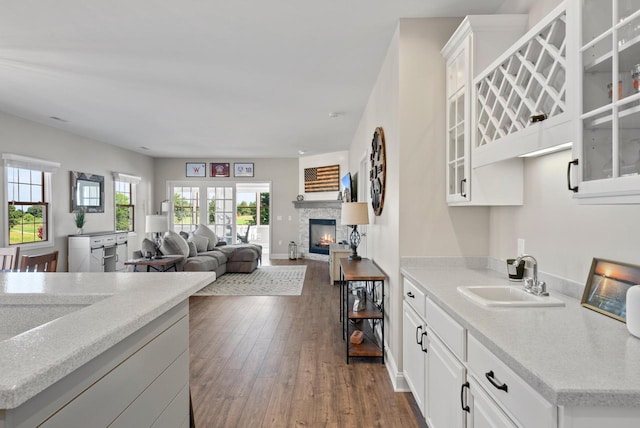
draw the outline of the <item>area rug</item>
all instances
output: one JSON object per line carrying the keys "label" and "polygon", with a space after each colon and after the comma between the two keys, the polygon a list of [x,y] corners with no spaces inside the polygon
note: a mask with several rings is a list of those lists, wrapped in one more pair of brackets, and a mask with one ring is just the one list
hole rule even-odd
{"label": "area rug", "polygon": [[263,296],[279,296],[300,295],[302,291],[304,279],[306,271],[306,266],[260,266],[251,273],[227,273],[217,279],[213,282],[194,294],[195,296],[234,295]]}

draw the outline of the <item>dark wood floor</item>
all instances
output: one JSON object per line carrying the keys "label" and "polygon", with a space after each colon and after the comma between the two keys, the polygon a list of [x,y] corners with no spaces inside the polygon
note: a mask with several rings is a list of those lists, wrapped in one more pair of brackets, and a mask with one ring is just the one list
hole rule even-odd
{"label": "dark wood floor", "polygon": [[386,368],[377,360],[345,362],[345,351],[339,319],[338,287],[329,285],[328,263],[308,260],[302,261],[274,260],[271,264],[304,264],[308,265],[302,296],[231,296],[191,297],[190,304],[191,389],[196,427],[288,427],[297,426],[332,427],[425,427],[411,394],[394,392]]}

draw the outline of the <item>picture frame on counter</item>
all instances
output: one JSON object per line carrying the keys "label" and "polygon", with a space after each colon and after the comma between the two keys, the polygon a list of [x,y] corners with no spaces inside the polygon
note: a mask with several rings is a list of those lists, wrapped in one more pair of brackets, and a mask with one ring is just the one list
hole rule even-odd
{"label": "picture frame on counter", "polygon": [[623,322],[626,322],[626,296],[629,288],[640,283],[640,266],[609,260],[594,258],[589,273],[581,301],[582,306]]}
{"label": "picture frame on counter", "polygon": [[237,177],[254,177],[254,163],[234,163],[234,176]]}

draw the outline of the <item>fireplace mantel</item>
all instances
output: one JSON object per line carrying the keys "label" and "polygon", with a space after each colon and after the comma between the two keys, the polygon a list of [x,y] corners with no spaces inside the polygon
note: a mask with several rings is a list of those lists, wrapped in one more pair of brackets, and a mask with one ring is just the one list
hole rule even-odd
{"label": "fireplace mantel", "polygon": [[309,208],[328,208],[341,209],[342,201],[338,200],[312,200],[306,201],[305,199],[301,201],[292,201],[296,209]]}

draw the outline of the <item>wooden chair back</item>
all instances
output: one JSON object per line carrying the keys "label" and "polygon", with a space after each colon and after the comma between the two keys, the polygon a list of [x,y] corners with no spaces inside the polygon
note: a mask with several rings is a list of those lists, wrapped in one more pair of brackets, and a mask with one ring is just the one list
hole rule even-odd
{"label": "wooden chair back", "polygon": [[5,271],[18,269],[19,261],[19,256],[20,248],[17,246],[6,248],[7,247],[0,248],[0,269]]}
{"label": "wooden chair back", "polygon": [[21,260],[20,269],[21,272],[56,272],[57,270],[58,251],[57,250],[51,253],[29,256],[31,255],[23,255]]}

